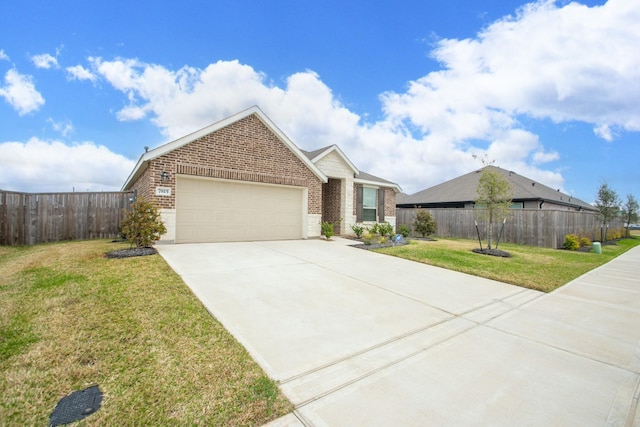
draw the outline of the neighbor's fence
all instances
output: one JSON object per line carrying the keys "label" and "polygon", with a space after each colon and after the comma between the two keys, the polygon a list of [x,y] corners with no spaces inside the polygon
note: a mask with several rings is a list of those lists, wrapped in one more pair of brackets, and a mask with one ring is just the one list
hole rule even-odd
{"label": "neighbor's fence", "polygon": [[118,236],[123,210],[128,208],[133,197],[133,192],[65,193],[51,193],[35,194],[0,191],[0,245],[27,245],[57,241],[103,238],[114,238]]}
{"label": "neighbor's fence", "polygon": [[[540,247],[557,248],[562,247],[566,234],[575,234],[599,241],[600,235],[601,223],[596,213],[582,211],[540,210],[532,209],[514,209],[509,213],[500,242],[514,243]],[[477,233],[474,222],[477,220],[480,227],[481,238],[486,242],[486,227],[476,216],[476,212],[472,209],[424,209],[431,213],[437,225],[437,236],[445,238],[449,237],[454,238],[477,239]],[[415,216],[415,209],[409,208],[397,208],[396,225],[404,224],[411,227]],[[609,225],[610,229],[623,227],[623,222],[619,219]],[[502,219],[494,226],[494,240],[502,226]]]}

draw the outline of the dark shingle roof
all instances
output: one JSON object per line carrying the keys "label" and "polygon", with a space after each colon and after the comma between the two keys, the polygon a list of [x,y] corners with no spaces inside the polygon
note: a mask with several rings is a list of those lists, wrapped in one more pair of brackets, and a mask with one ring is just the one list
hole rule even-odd
{"label": "dark shingle roof", "polygon": [[[361,180],[365,181],[376,182],[382,184],[388,185],[399,188],[398,184],[395,183],[365,172],[360,171],[355,178]],[[312,151],[300,150],[305,156],[311,160],[315,159],[319,155],[335,146],[331,145],[318,149]]]}
{"label": "dark shingle roof", "polygon": [[303,154],[311,160],[312,160],[320,154],[325,151],[332,147],[332,145],[311,151],[300,150]]}
{"label": "dark shingle roof", "polygon": [[367,181],[377,182],[385,184],[393,185],[397,185],[396,183],[384,179],[368,173],[360,171],[356,178],[359,179]]}
{"label": "dark shingle roof", "polygon": [[[480,176],[481,169],[469,173],[411,195],[402,194],[397,196],[397,204],[415,206],[419,205],[453,203],[473,202],[478,196],[476,191]],[[538,200],[578,207],[589,210],[596,210],[593,206],[583,201],[528,178],[494,166],[486,166],[499,172],[509,181],[513,195],[513,200],[517,201],[530,200]]]}

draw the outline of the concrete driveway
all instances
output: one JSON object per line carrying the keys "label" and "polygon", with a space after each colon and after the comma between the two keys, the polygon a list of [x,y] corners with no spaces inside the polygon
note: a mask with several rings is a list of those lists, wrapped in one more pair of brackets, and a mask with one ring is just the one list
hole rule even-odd
{"label": "concrete driveway", "polygon": [[542,293],[349,247],[353,242],[339,238],[330,243],[322,240],[172,245],[157,245],[157,249],[211,313],[242,343],[296,406],[295,413],[274,422],[273,426],[436,425],[478,425],[591,426],[640,424],[635,412],[638,402],[640,367],[640,247],[548,295]]}

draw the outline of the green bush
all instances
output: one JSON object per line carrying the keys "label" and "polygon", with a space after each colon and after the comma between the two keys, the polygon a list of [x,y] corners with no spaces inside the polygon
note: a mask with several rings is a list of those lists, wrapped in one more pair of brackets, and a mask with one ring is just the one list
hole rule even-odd
{"label": "green bush", "polygon": [[321,223],[321,229],[322,233],[326,238],[329,241],[334,234],[334,224],[328,221],[325,221]]}
{"label": "green bush", "polygon": [[436,230],[436,225],[435,221],[429,212],[425,210],[419,210],[416,212],[416,216],[414,220],[413,225],[414,230],[424,238],[428,235],[434,234]]}
{"label": "green bush", "polygon": [[410,233],[410,230],[408,226],[404,224],[397,226],[396,228],[396,232],[400,234],[405,238],[409,237]]}
{"label": "green bush", "polygon": [[577,235],[573,234],[569,234],[565,236],[565,241],[563,245],[565,249],[574,251],[578,249],[580,245],[579,244],[579,239]]}
{"label": "green bush", "polygon": [[381,226],[377,223],[375,223],[369,227],[367,227],[368,232],[372,234],[379,234],[379,226]]}
{"label": "green bush", "polygon": [[378,234],[379,234],[384,237],[385,236],[390,236],[393,232],[393,226],[387,222],[383,222],[385,223],[380,223],[378,226]]}
{"label": "green bush", "polygon": [[125,215],[121,227],[121,233],[127,240],[131,242],[131,246],[135,245],[137,248],[150,247],[156,241],[160,239],[160,236],[166,233],[166,228],[164,224],[161,220],[157,208],[143,197],[139,197],[131,206],[129,210],[125,211]]}
{"label": "green bush", "polygon": [[351,227],[352,231],[353,231],[357,238],[361,238],[362,234],[364,231],[364,227],[360,225],[356,224],[352,224]]}

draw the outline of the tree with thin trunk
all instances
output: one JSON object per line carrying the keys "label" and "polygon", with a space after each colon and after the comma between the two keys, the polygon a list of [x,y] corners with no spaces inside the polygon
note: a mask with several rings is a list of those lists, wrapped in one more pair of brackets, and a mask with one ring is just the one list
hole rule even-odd
{"label": "tree with thin trunk", "polygon": [[602,221],[601,236],[601,241],[605,241],[608,226],[612,219],[618,215],[620,211],[620,200],[616,192],[605,183],[603,183],[598,190],[597,197],[595,203],[595,205],[599,212],[600,217]]}
{"label": "tree with thin trunk", "polygon": [[493,225],[507,216],[512,202],[512,191],[509,181],[501,174],[497,168],[483,160],[484,167],[482,169],[480,178],[476,189],[478,196],[475,202],[478,215],[488,221],[488,249],[492,249]]}
{"label": "tree with thin trunk", "polygon": [[639,218],[638,211],[639,213],[639,205],[633,194],[628,194],[627,199],[625,203],[622,208],[622,213],[626,223],[626,236],[629,237],[629,228],[632,223],[636,223]]}

